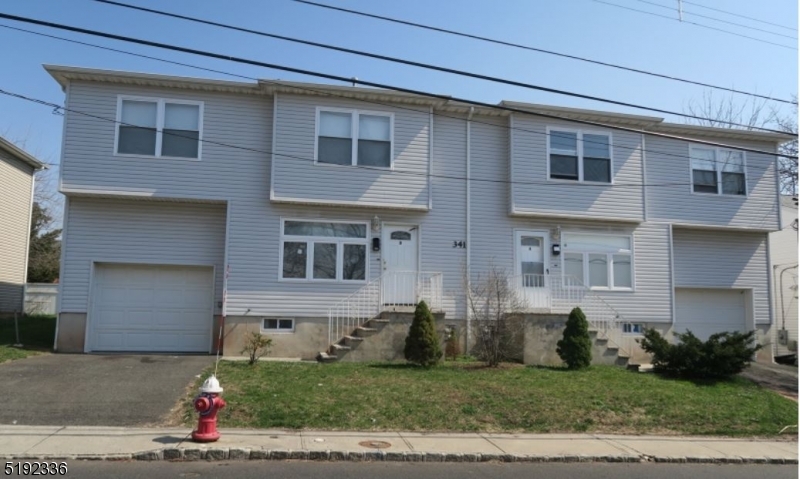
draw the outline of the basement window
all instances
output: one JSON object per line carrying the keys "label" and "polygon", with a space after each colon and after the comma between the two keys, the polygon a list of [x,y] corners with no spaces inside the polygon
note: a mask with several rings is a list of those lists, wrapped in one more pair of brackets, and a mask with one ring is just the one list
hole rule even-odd
{"label": "basement window", "polygon": [[264,318],[262,321],[262,330],[269,332],[294,332],[294,319],[282,318],[278,319],[268,318]]}
{"label": "basement window", "polygon": [[623,323],[622,327],[624,334],[637,335],[643,335],[645,327],[643,323]]}

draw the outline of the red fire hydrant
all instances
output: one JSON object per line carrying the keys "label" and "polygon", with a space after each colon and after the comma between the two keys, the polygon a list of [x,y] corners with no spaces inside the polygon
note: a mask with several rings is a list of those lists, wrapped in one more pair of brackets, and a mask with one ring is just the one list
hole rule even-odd
{"label": "red fire hydrant", "polygon": [[219,395],[224,391],[216,377],[212,375],[203,384],[200,389],[200,393],[194,401],[194,408],[200,414],[198,422],[197,429],[192,432],[192,439],[196,442],[212,442],[216,441],[220,438],[220,434],[217,428],[217,414],[219,410],[225,407],[226,403]]}

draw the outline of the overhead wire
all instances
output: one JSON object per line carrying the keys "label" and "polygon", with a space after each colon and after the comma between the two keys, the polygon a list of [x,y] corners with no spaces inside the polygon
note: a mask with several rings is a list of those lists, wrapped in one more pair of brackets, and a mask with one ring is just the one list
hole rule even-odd
{"label": "overhead wire", "polygon": [[770,41],[715,27],[704,24],[691,21],[685,19],[683,20],[669,16],[656,13],[602,0],[592,0],[594,2],[627,10],[640,13],[658,17],[711,30],[716,31],[743,38],[792,50],[798,50],[796,47]]}
{"label": "overhead wire", "polygon": [[565,58],[650,76],[704,87],[788,104],[798,104],[795,100],[784,99],[742,90],[674,76],[597,60],[517,43],[435,26],[357,10],[331,5],[310,0],[292,0],[302,4],[389,22],[481,41]]}
{"label": "overhead wire", "polygon": [[451,68],[427,63],[353,49],[251,29],[190,16],[168,12],[112,0],[93,0],[97,2],[115,6],[193,22],[285,41],[362,56],[405,65],[497,83],[538,91],[594,101],[681,117],[704,121],[713,121],[732,126],[776,133],[782,133],[777,130],[724,120],[720,120],[677,111],[653,107],[554,88]]}
{"label": "overhead wire", "polygon": [[[779,33],[764,29],[722,19],[684,10],[681,12],[685,15],[690,15],[701,18],[709,19],[714,21],[757,31],[787,38],[794,40],[799,39],[795,36],[788,35],[781,33]],[[676,7],[665,5],[647,0],[637,0],[638,2],[666,9],[673,11],[677,10]]]}
{"label": "overhead wire", "polygon": [[[637,134],[644,134],[737,150],[773,156],[788,157],[779,153],[727,144],[702,140],[619,126],[529,111],[522,109],[497,105],[430,93],[356,80],[357,82],[381,87],[391,90],[413,93],[423,96],[446,100],[445,102],[455,101],[498,110],[509,111],[531,116],[547,118],[603,127],[613,130],[620,130]],[[261,80],[257,78],[234,74],[222,71],[150,56],[46,34],[0,24],[1,27],[55,39],[102,49],[189,67],[248,79],[273,84],[302,89],[329,96],[343,96],[331,92],[295,84],[285,84],[275,80]],[[486,123],[490,125],[547,136],[548,133],[516,127]],[[232,61],[253,62],[258,66],[271,65],[253,61],[221,56],[213,53],[208,53],[214,58],[219,58]],[[336,79],[340,81],[352,81],[342,77],[314,72],[308,72],[312,75]],[[684,158],[689,156],[651,150],[644,150],[648,152]],[[358,99],[359,101],[398,108],[404,108],[397,105],[391,105],[371,100]],[[155,43],[137,39],[134,43],[141,42],[146,44]],[[278,69],[297,70],[293,68],[277,66]],[[175,47],[181,51],[188,50],[191,54],[194,50]],[[434,115],[447,116],[437,111]],[[460,120],[464,119],[459,117],[451,117]],[[407,109],[419,112],[419,109]],[[583,142],[596,143],[589,140]]]}

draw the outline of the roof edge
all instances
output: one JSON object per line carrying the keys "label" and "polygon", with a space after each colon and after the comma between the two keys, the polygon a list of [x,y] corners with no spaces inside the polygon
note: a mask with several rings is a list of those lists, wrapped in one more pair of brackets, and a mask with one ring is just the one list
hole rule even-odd
{"label": "roof edge", "polygon": [[5,138],[0,137],[0,149],[7,151],[11,155],[15,158],[31,166],[36,170],[44,169],[48,169],[47,165],[22,149],[18,147]]}

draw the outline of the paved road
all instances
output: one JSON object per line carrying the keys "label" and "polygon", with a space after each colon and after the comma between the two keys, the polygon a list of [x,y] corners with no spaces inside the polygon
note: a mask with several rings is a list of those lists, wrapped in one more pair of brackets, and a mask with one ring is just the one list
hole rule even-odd
{"label": "paved road", "polygon": [[797,466],[751,465],[685,465],[663,464],[430,464],[410,463],[334,463],[254,461],[222,463],[193,462],[189,463],[140,462],[124,463],[94,462],[73,462],[69,464],[69,476],[90,479],[141,479],[212,478],[227,477],[241,479],[283,478],[306,479],[326,477],[341,479],[406,479],[410,477],[417,479],[518,479],[522,478],[573,479],[591,478],[600,479],[638,479],[645,477],[652,479],[718,479],[722,478],[745,479],[771,479],[798,478]]}
{"label": "paved road", "polygon": [[189,385],[202,370],[213,363],[213,356],[121,355],[84,355],[50,354],[10,362],[0,365],[0,383],[3,389],[3,400],[0,406],[0,424],[37,425],[132,426],[153,426],[161,424]]}

